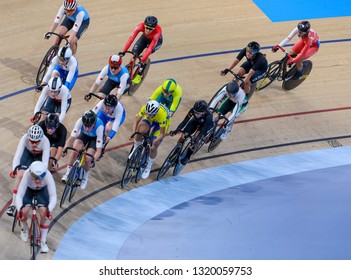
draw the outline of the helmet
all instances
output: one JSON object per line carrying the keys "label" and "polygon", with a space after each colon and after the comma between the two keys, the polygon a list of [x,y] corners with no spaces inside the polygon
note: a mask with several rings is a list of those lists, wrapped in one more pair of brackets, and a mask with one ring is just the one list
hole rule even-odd
{"label": "helmet", "polygon": [[257,41],[251,41],[253,42],[248,43],[247,48],[248,51],[253,55],[257,54],[260,50],[260,46],[259,43],[255,42]]}
{"label": "helmet", "polygon": [[75,0],[64,0],[64,8],[67,10],[75,10],[77,6],[77,1]]}
{"label": "helmet", "polygon": [[167,93],[168,94],[172,94],[175,90],[177,88],[177,84],[175,80],[170,78],[165,81],[164,82],[162,86],[163,91]]}
{"label": "helmet", "polygon": [[48,82],[48,86],[50,91],[56,91],[56,92],[60,90],[62,86],[62,81],[60,77],[56,76],[51,78],[50,79]]}
{"label": "helmet", "polygon": [[147,102],[146,107],[146,113],[150,115],[156,115],[159,110],[160,106],[159,102],[155,100],[151,100]]}
{"label": "helmet", "polygon": [[206,101],[204,100],[199,100],[197,101],[196,101],[193,107],[194,111],[199,112],[197,113],[202,113],[206,112],[206,111],[208,107],[208,105]]}
{"label": "helmet", "polygon": [[154,28],[158,25],[158,19],[154,16],[147,16],[144,21],[144,24],[149,27]]}
{"label": "helmet", "polygon": [[113,55],[109,58],[108,62],[110,66],[110,67],[114,67],[118,68],[122,63],[122,58],[118,55]]}
{"label": "helmet", "polygon": [[84,112],[84,114],[82,116],[82,122],[84,126],[91,127],[95,125],[97,119],[97,115],[91,110]]}
{"label": "helmet", "polygon": [[112,94],[110,94],[106,96],[104,100],[104,104],[107,106],[114,107],[116,107],[117,103],[118,105],[118,100],[116,96]]}
{"label": "helmet", "polygon": [[226,91],[232,96],[234,96],[238,93],[239,89],[239,84],[238,86],[237,82],[231,82],[229,83],[228,83],[226,87]]}
{"label": "helmet", "polygon": [[72,56],[72,51],[69,47],[63,46],[65,47],[61,47],[58,52],[57,56],[58,56],[60,60],[69,61]]}
{"label": "helmet", "polygon": [[44,133],[42,129],[39,125],[34,125],[30,127],[27,132],[27,137],[32,141],[40,141],[43,137]]}
{"label": "helmet", "polygon": [[48,128],[57,128],[59,125],[59,118],[55,113],[51,113],[49,114],[48,114],[45,120],[45,126]]}
{"label": "helmet", "polygon": [[298,23],[297,27],[299,32],[304,33],[302,34],[307,34],[309,31],[311,27],[309,21],[302,21]]}
{"label": "helmet", "polygon": [[47,171],[47,168],[45,164],[41,161],[34,161],[29,167],[29,171],[33,179],[39,180],[43,180],[46,175]]}

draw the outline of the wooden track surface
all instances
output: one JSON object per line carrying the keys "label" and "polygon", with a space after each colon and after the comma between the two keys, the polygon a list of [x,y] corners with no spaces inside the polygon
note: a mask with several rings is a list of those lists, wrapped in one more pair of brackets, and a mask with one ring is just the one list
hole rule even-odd
{"label": "wooden track surface", "polygon": [[[91,172],[87,190],[77,190],[77,199],[85,199],[67,212],[57,206],[54,211],[57,221],[48,235],[48,244],[52,252],[39,258],[50,259],[64,233],[75,220],[97,205],[132,188],[154,181],[157,175],[153,172],[149,179],[122,189],[117,186],[122,176],[126,159],[130,149],[128,141],[135,115],[155,89],[168,77],[173,77],[182,86],[184,94],[182,102],[172,121],[172,128],[182,120],[187,111],[198,98],[209,100],[219,87],[230,80],[230,76],[222,77],[218,73],[230,64],[236,53],[220,54],[222,52],[240,49],[252,40],[257,40],[263,48],[277,44],[288,34],[297,22],[272,23],[250,0],[238,1],[222,0],[216,1],[202,0],[186,1],[176,0],[171,2],[152,0],[143,2],[143,9],[132,9],[139,6],[141,1],[133,0],[122,3],[111,0],[97,1],[81,1],[91,15],[91,26],[79,42],[77,56],[80,74],[100,71],[110,55],[121,50],[134,27],[148,15],[156,15],[163,29],[164,43],[161,49],[151,56],[153,62],[176,58],[182,59],[152,64],[147,78],[134,97],[124,96],[122,101],[128,111],[125,123],[109,146],[110,150]],[[351,63],[350,42],[325,42],[330,40],[349,39],[350,17],[312,20],[313,28],[319,33],[322,43],[320,50],[312,59],[313,67],[312,73],[301,86],[289,92],[281,90],[281,83],[276,82],[264,91],[255,94],[251,100],[248,109],[239,119],[230,138],[210,155],[205,148],[194,157],[195,161],[186,166],[183,173],[218,165],[281,154],[327,148],[336,145],[350,145],[350,138],[341,136],[349,136],[350,104],[350,85]],[[1,2],[0,8],[3,12],[0,18],[2,44],[0,58],[0,98],[13,93],[23,92],[0,100],[0,167],[2,171],[0,175],[0,211],[5,208],[10,199],[14,181],[8,176],[12,166],[12,161],[19,139],[27,130],[39,94],[27,89],[34,87],[37,68],[50,43],[42,38],[48,30],[61,1],[15,0],[10,2]],[[18,227],[15,234],[11,233],[11,219],[2,212],[0,223],[1,245],[0,259],[27,259],[29,255],[29,246],[20,240]],[[69,131],[83,112],[93,106],[93,100],[88,103],[82,99],[96,78],[94,74],[79,78],[72,92],[72,105],[64,122]],[[161,146],[153,170],[158,169],[177,140],[168,136]],[[55,175],[59,199],[63,189],[60,179],[63,174],[63,170]],[[272,54],[269,49],[263,49],[269,61],[280,59],[281,53]],[[103,187],[113,183],[117,184],[97,193]],[[203,54],[203,57],[191,57]],[[66,158],[60,164],[66,164]]]}

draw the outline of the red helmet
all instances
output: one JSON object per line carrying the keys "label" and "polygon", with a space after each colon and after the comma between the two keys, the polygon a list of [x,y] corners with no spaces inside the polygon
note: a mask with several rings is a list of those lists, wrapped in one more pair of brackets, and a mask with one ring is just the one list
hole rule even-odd
{"label": "red helmet", "polygon": [[118,55],[113,55],[109,58],[108,62],[111,68],[112,67],[119,67],[122,63],[122,58]]}
{"label": "red helmet", "polygon": [[75,0],[64,0],[64,8],[67,10],[75,10],[77,6],[77,1]]}

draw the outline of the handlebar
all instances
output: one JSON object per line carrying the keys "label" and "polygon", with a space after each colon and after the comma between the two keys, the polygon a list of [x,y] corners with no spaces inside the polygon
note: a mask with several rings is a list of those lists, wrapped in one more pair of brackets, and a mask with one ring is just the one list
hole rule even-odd
{"label": "handlebar", "polygon": [[69,35],[61,35],[57,33],[53,32],[48,32],[44,35],[46,36],[47,35],[56,35],[59,39],[60,41],[65,40],[66,42],[66,46],[69,45],[68,39],[66,38],[69,38]]}
{"label": "handlebar", "polygon": [[84,100],[88,102],[91,98],[93,96],[101,100],[105,99],[104,98],[94,93],[88,93],[88,94],[84,96]]}
{"label": "handlebar", "polygon": [[72,147],[67,147],[63,150],[63,154],[64,152],[66,155],[67,151],[68,150],[72,150],[76,152],[80,155],[84,155],[83,154],[92,158],[92,162],[94,162],[94,156],[86,152],[86,150],[84,148],[80,150],[78,150]]}

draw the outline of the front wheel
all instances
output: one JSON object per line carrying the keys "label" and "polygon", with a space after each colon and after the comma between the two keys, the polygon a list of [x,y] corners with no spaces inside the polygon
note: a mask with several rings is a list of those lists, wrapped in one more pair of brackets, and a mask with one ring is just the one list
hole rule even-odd
{"label": "front wheel", "polygon": [[272,82],[278,78],[282,70],[282,61],[278,60],[279,61],[275,61],[269,64],[265,77],[262,79],[257,88],[258,91],[263,89],[269,86]]}
{"label": "front wheel", "polygon": [[123,175],[121,182],[121,187],[123,188],[127,186],[131,180],[139,164],[138,161],[140,161],[141,153],[141,148],[142,150],[141,144],[140,146],[136,148],[132,155],[129,156]]}
{"label": "front wheel", "polygon": [[52,60],[56,55],[58,51],[58,46],[52,46],[47,52],[44,57],[39,67],[36,78],[36,82],[37,86],[41,85],[42,82],[48,68]]}
{"label": "front wheel", "polygon": [[157,175],[157,180],[161,180],[171,167],[175,165],[181,151],[182,145],[182,143],[178,143],[172,150],[164,162]]}
{"label": "front wheel", "polygon": [[78,163],[75,163],[72,167],[70,171],[67,179],[67,183],[65,184],[65,188],[62,195],[60,203],[60,204],[61,209],[67,197],[71,191],[72,188],[74,187],[76,179],[76,172],[78,167]]}
{"label": "front wheel", "polygon": [[222,141],[221,136],[225,130],[224,126],[221,126],[215,133],[213,138],[210,143],[208,148],[208,152],[211,152],[215,150],[219,145]]}

